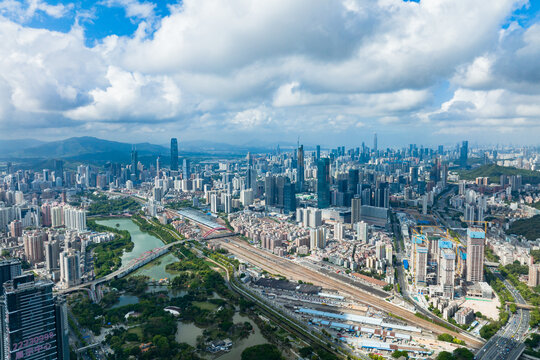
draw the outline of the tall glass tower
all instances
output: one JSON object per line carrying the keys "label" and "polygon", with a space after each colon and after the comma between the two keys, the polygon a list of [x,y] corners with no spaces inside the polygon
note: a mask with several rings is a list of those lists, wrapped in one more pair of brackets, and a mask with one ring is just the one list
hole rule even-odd
{"label": "tall glass tower", "polygon": [[171,143],[170,148],[171,156],[170,169],[173,171],[178,171],[178,143],[177,138],[171,138]]}
{"label": "tall glass tower", "polygon": [[61,312],[53,297],[52,292],[53,282],[47,282],[35,281],[33,274],[26,274],[14,278],[4,284],[4,295],[0,304],[2,339],[2,359],[9,360],[23,359],[28,360],[61,360],[69,358],[67,333],[65,329],[65,312]]}
{"label": "tall glass tower", "polygon": [[318,198],[317,205],[318,208],[328,208],[330,205],[330,158],[321,158],[317,164],[317,194]]}

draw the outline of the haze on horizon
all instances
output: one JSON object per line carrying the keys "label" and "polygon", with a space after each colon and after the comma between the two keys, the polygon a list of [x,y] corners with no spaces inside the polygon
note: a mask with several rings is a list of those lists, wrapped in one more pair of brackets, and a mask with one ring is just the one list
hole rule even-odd
{"label": "haze on horizon", "polygon": [[115,141],[166,144],[170,138],[231,143],[294,143],[299,135],[302,142],[329,146],[370,144],[376,131],[380,146],[390,147],[414,143],[433,145],[469,140],[473,144],[537,144],[540,127],[540,2],[517,0],[470,1],[460,0],[305,1],[196,0],[176,1],[105,0],[77,2],[46,0],[0,0],[0,139],[33,138],[50,141],[75,136],[94,136]]}

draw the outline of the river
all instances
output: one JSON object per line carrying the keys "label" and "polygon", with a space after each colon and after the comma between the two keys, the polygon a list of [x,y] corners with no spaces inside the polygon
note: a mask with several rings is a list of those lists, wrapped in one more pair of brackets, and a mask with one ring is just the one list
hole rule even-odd
{"label": "river", "polygon": [[[134,247],[131,252],[125,252],[122,256],[122,264],[125,264],[141,255],[145,252],[164,245],[162,241],[156,237],[146,233],[141,232],[138,226],[129,219],[113,219],[101,220],[95,221],[99,224],[122,230],[126,230],[130,232]],[[223,360],[230,360],[239,359],[243,350],[248,347],[260,344],[267,343],[256,324],[250,318],[240,315],[237,311],[233,318],[233,323],[249,321],[254,328],[254,332],[246,339],[240,340],[235,342],[230,352],[221,355],[216,359]],[[166,278],[171,279],[175,276],[165,269],[166,265],[180,260],[177,257],[170,253],[153,261],[134,272],[129,276],[143,275],[147,276],[151,279],[158,280]],[[197,336],[202,334],[203,329],[197,327],[193,324],[179,322],[176,337],[177,341],[187,343],[195,347]],[[176,292],[168,290],[166,286],[159,286],[157,287],[149,287],[148,292],[161,291],[168,291],[171,296],[182,296],[186,291]],[[121,303],[126,306],[129,303],[134,303],[138,301],[135,296],[123,295]],[[208,355],[205,357],[209,359],[214,359],[214,356]],[[213,297],[219,297],[216,293]],[[121,305],[117,303],[116,307]]]}

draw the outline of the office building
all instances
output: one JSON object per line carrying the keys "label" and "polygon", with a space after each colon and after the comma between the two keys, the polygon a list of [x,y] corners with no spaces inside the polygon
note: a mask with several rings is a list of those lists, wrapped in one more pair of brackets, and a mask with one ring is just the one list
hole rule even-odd
{"label": "office building", "polygon": [[182,164],[182,179],[190,179],[191,175],[191,167],[189,159],[185,158],[184,157]]}
{"label": "office building", "polygon": [[295,212],[296,210],[296,193],[294,184],[292,184],[289,178],[285,178],[285,182],[283,186],[283,212],[286,214],[290,214]]}
{"label": "office building", "polygon": [[466,280],[469,282],[478,282],[483,281],[484,251],[485,243],[485,231],[479,228],[467,228],[467,244],[466,267]]}
{"label": "office building", "polygon": [[171,138],[170,151],[171,162],[170,163],[170,170],[173,171],[178,171],[178,143],[177,138]]}
{"label": "office building", "polygon": [[19,276],[3,284],[4,292],[0,307],[1,317],[0,321],[3,338],[1,343],[3,359],[10,360],[26,359],[33,360],[63,360],[69,358],[68,342],[66,324],[66,312],[62,310],[62,304],[55,303],[52,292],[53,282],[45,282],[35,281],[33,274]]}
{"label": "office building", "polygon": [[361,198],[356,197],[351,199],[351,223],[354,224],[360,221],[360,211],[362,203]]}
{"label": "office building", "polygon": [[467,167],[468,155],[468,141],[463,141],[460,150],[460,154],[459,161],[460,167],[465,168]]}
{"label": "office building", "polygon": [[330,158],[322,158],[318,161],[317,166],[317,207],[321,209],[328,208],[330,205]]}
{"label": "office building", "polygon": [[17,259],[6,260],[0,261],[0,296],[3,295],[3,284],[8,281],[13,279],[18,276],[22,275],[22,268],[21,261]]}
{"label": "office building", "polygon": [[297,187],[296,191],[300,193],[304,191],[304,175],[305,177],[304,150],[303,145],[300,145],[297,151]]}

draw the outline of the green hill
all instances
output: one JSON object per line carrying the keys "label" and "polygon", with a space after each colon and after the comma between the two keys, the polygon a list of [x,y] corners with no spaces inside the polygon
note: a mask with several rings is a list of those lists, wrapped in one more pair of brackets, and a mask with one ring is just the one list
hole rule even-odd
{"label": "green hill", "polygon": [[509,228],[508,232],[512,234],[521,235],[525,237],[529,240],[535,240],[540,238],[540,215],[536,215],[531,218],[527,219],[523,219],[515,221]]}
{"label": "green hill", "polygon": [[510,167],[505,167],[492,164],[484,165],[470,170],[459,170],[460,179],[469,180],[473,180],[478,177],[488,177],[491,183],[500,183],[500,175],[521,175],[523,184],[529,183],[535,185],[540,184],[540,172]]}

